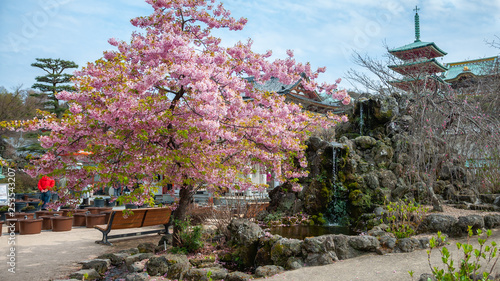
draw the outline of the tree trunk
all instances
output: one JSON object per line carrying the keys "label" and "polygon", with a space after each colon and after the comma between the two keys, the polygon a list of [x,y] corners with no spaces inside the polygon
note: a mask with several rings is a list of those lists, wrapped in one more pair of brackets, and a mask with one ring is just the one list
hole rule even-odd
{"label": "tree trunk", "polygon": [[[178,205],[174,213],[174,219],[177,221],[185,221],[186,219],[187,211],[189,206],[192,202],[193,194],[192,189],[193,191],[193,186],[185,186],[180,189],[179,195],[180,197]],[[178,225],[174,223],[173,234],[173,246],[179,247],[182,246],[182,242],[180,238],[180,233],[181,229]]]}

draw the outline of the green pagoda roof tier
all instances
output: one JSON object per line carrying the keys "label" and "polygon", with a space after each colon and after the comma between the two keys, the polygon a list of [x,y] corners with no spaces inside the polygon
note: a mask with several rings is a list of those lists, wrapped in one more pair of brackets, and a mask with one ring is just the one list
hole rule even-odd
{"label": "green pagoda roof tier", "polygon": [[418,74],[416,75],[424,74],[432,74],[445,71],[448,69],[439,63],[436,59],[432,58],[432,59],[412,61],[413,62],[406,63],[399,65],[389,65],[388,67],[394,71],[404,75]]}
{"label": "green pagoda roof tier", "polygon": [[401,47],[390,50],[388,52],[402,60],[408,60],[417,58],[424,57],[431,59],[436,57],[440,57],[448,54],[442,50],[433,42],[426,42],[416,41],[412,43]]}

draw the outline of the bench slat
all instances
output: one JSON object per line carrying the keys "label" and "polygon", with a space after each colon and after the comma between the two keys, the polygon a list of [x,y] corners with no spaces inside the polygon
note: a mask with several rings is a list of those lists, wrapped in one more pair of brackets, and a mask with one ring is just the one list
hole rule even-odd
{"label": "bench slat", "polygon": [[125,219],[122,213],[121,212],[123,211],[114,211],[116,212],[114,216],[114,218],[112,222],[111,229],[119,229],[134,228],[138,228],[142,226],[142,223],[147,210],[144,209],[134,209],[132,214],[128,215]]}
{"label": "bench slat", "polygon": [[147,208],[146,216],[142,225],[143,226],[148,226],[163,225],[168,223],[170,219],[171,211],[169,208],[149,208],[148,210]]}

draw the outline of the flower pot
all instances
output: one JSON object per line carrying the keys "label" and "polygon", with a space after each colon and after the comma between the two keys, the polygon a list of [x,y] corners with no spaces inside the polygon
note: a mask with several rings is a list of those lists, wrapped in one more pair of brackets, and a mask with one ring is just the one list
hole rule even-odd
{"label": "flower pot", "polygon": [[104,207],[104,203],[105,203],[104,199],[94,199],[94,207]]}
{"label": "flower pot", "polygon": [[75,213],[73,216],[73,226],[86,226],[86,214],[84,213]]}
{"label": "flower pot", "polygon": [[130,203],[126,204],[125,203],[125,208],[128,209],[137,209],[138,207],[137,205]]}
{"label": "flower pot", "polygon": [[70,217],[68,216],[73,215],[76,213],[76,210],[74,209],[65,209],[61,210],[62,212],[62,216]]}
{"label": "flower pot", "polygon": [[0,214],[0,221],[5,221],[6,219],[6,214],[10,213],[7,211],[1,211]]}
{"label": "flower pot", "polygon": [[106,206],[111,207],[117,206],[116,205],[116,200],[111,201],[111,199],[106,199]]}
{"label": "flower pot", "polygon": [[87,210],[92,214],[100,214],[105,211],[109,211],[112,210],[112,207],[89,207],[85,209]]}
{"label": "flower pot", "polygon": [[45,215],[47,216],[40,216],[39,218],[43,220],[42,223],[42,230],[50,230],[52,229],[52,225],[51,218],[55,216],[49,215]]}
{"label": "flower pot", "polygon": [[55,216],[53,217],[51,217],[52,227],[52,231],[56,232],[69,231],[72,229],[73,221],[73,217]]}
{"label": "flower pot", "polygon": [[25,212],[21,212],[19,213],[15,213],[15,214],[14,218],[19,219],[24,219],[26,215],[27,219],[34,219],[34,217],[35,213],[33,212],[34,213]]}
{"label": "flower pot", "polygon": [[20,224],[19,231],[21,235],[36,234],[42,233],[41,232],[43,219],[28,219],[24,220],[20,220],[19,223]]}
{"label": "flower pot", "polygon": [[87,228],[91,228],[95,226],[96,225],[102,225],[106,223],[105,220],[106,215],[104,214],[88,214],[86,217],[86,226]]}
{"label": "flower pot", "polygon": [[46,215],[50,215],[52,216],[57,215],[62,216],[62,213],[64,212],[60,211],[45,211]]}
{"label": "flower pot", "polygon": [[[19,232],[19,219],[14,218],[12,219],[7,219],[6,221],[6,225],[9,226],[12,224],[14,224],[14,232],[17,233]],[[12,231],[9,227],[7,228],[9,233]]]}
{"label": "flower pot", "polygon": [[16,202],[15,203],[15,212],[20,212],[22,208],[24,208],[27,204],[27,202],[23,201],[18,201]]}
{"label": "flower pot", "polygon": [[32,201],[28,202],[29,207],[30,206],[34,206],[35,207],[35,211],[36,211],[40,210],[41,206],[39,203],[42,201],[39,200],[35,200],[37,201]]}

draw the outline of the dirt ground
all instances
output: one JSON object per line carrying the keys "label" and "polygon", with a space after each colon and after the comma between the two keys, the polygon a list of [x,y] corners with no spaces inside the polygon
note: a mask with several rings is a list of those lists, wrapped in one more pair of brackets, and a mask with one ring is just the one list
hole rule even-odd
{"label": "dirt ground", "polygon": [[[0,244],[0,281],[27,281],[65,279],[71,273],[81,268],[78,262],[94,258],[104,253],[113,252],[134,247],[143,242],[151,242],[156,243],[160,240],[158,235],[143,236],[113,241],[114,245],[110,246],[101,245],[93,242],[102,238],[101,234],[95,229],[76,227],[69,232],[60,232],[44,231],[40,234],[34,235],[16,235],[14,240],[9,240],[6,226],[4,224]],[[417,281],[421,273],[430,273],[426,250],[419,250],[411,253],[388,254],[383,256],[371,254],[352,259],[341,261],[331,265],[316,267],[308,267],[267,278],[266,280],[293,280],[297,281],[304,280],[312,281],[331,280],[413,280],[407,271],[414,270]],[[9,241],[15,241],[15,273],[9,272],[8,256],[10,251]],[[432,264],[436,266],[442,266],[439,253],[435,251],[432,257]],[[455,258],[461,257],[456,250],[455,241],[453,239],[448,247]],[[495,241],[500,244],[500,229],[495,229],[490,240]],[[500,273],[500,263],[497,267],[497,272]],[[114,234],[121,233],[117,230]],[[466,242],[462,238],[460,242]],[[126,232],[131,230],[122,230]]]}

